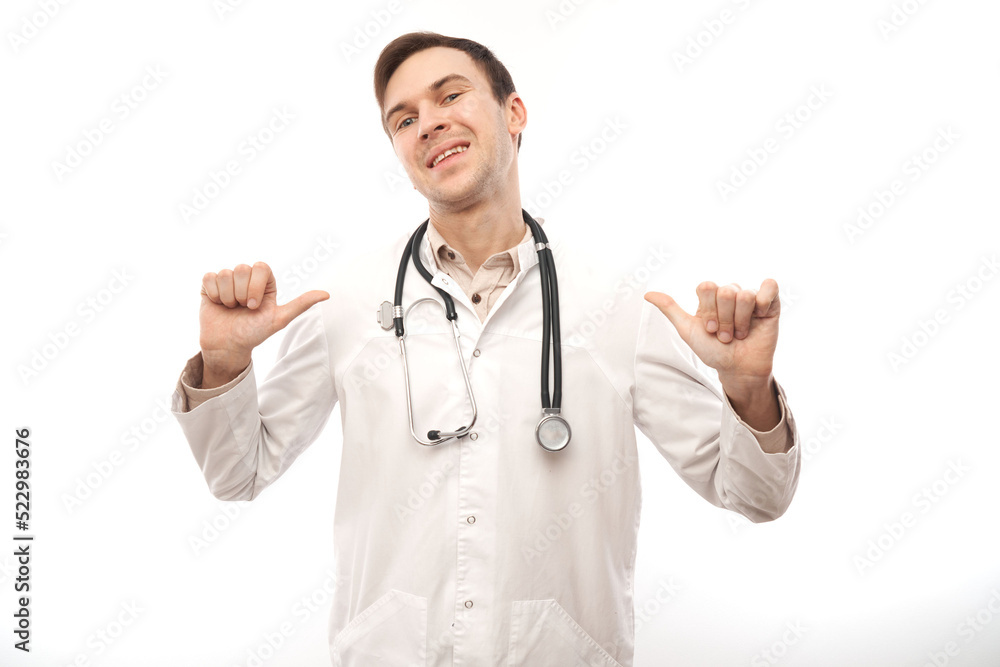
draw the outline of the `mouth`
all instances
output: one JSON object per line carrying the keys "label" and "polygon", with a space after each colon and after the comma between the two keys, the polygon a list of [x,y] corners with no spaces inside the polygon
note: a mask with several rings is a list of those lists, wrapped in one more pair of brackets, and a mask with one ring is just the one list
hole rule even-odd
{"label": "mouth", "polygon": [[440,152],[436,155],[427,163],[427,167],[431,169],[437,168],[444,163],[450,163],[456,161],[458,157],[468,150],[470,146],[468,143],[457,145]]}

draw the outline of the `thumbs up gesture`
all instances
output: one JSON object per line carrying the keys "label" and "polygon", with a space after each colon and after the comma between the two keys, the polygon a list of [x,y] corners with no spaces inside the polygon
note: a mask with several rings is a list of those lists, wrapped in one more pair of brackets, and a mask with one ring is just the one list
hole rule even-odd
{"label": "thumbs up gesture", "polygon": [[200,344],[204,366],[202,388],[221,386],[239,375],[250,364],[252,350],[276,332],[284,328],[294,319],[318,302],[328,299],[330,295],[324,291],[316,290],[307,292],[286,304],[279,306],[276,302],[277,287],[275,278],[269,266],[263,262],[256,262],[252,267],[242,263],[231,270],[225,269],[204,274],[202,282],[200,316]]}

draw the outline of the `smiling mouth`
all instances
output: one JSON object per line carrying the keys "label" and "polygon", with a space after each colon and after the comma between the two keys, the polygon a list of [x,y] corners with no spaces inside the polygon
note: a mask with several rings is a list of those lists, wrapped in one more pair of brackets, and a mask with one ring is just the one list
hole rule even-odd
{"label": "smiling mouth", "polygon": [[443,161],[454,155],[464,153],[470,146],[457,146],[444,152],[435,158],[430,167],[432,169],[434,168]]}

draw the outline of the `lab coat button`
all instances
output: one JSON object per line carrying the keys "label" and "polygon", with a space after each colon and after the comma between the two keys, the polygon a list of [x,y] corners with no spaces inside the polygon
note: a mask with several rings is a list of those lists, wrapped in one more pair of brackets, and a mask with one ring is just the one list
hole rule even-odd
{"label": "lab coat button", "polygon": [[474,350],[473,355],[475,357],[479,357],[481,354],[480,350],[478,348]]}
{"label": "lab coat button", "polygon": [[478,433],[476,432],[472,432],[469,436],[471,441],[472,440],[474,441],[478,439]]}
{"label": "lab coat button", "polygon": [[467,518],[467,522],[470,524],[474,524],[476,520],[475,516],[470,516]]}
{"label": "lab coat button", "polygon": [[473,604],[474,603],[470,600],[467,600],[465,603],[465,607],[468,608],[472,608]]}

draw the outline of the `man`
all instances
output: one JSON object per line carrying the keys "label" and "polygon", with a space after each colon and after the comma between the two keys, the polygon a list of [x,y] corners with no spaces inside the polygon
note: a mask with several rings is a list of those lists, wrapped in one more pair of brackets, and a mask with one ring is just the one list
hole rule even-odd
{"label": "man", "polygon": [[[535,442],[542,315],[538,253],[521,208],[517,166],[526,109],[502,63],[478,43],[429,33],[411,33],[387,44],[375,68],[375,90],[384,128],[413,185],[428,200],[430,224],[418,252],[434,283],[455,299],[462,352],[479,412],[470,434],[434,447],[415,443],[406,413],[407,394],[397,338],[377,324],[373,311],[392,294],[398,263],[409,234],[340,268],[335,292],[312,291],[278,307],[274,274],[261,262],[203,276],[200,352],[189,360],[174,394],[174,412],[216,498],[252,500],[281,475],[320,432],[339,400],[344,432],[334,532],[337,585],[330,620],[331,657],[336,665],[632,665],[634,647],[633,579],[640,504],[635,428],[640,427],[686,483],[709,501],[760,522],[783,514],[798,484],[798,436],[782,390],[771,375],[780,306],[775,280],[765,280],[758,292],[706,282],[698,286],[699,311],[690,317],[666,294],[648,292],[644,300],[614,293],[597,266],[563,252],[552,228],[562,332],[579,332],[562,341],[563,415],[572,426],[572,440],[562,451],[546,451]],[[405,322],[415,432],[459,427],[472,416],[451,330],[440,308],[423,302]],[[287,325],[278,360],[259,390],[253,372],[251,349]],[[410,263],[404,284],[403,307],[423,298],[441,299]],[[603,327],[586,318],[610,298],[613,312]]]}

